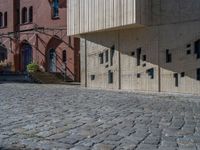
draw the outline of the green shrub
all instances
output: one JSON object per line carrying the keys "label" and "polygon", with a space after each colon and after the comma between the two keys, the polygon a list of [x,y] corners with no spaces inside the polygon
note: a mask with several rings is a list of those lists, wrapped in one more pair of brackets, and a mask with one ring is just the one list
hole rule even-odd
{"label": "green shrub", "polygon": [[27,65],[27,71],[30,72],[37,72],[39,69],[39,65],[35,63],[30,63],[32,64]]}

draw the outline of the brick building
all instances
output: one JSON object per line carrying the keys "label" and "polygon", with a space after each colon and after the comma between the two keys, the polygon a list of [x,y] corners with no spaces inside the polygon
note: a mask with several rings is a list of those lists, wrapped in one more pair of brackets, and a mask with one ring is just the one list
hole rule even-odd
{"label": "brick building", "polygon": [[76,0],[68,0],[68,35],[77,35],[82,38],[80,43],[81,59],[81,74],[82,84],[88,87],[114,89],[149,91],[172,92],[200,94],[200,0],[110,0],[86,0],[82,1]]}
{"label": "brick building", "polygon": [[57,73],[62,73],[66,72],[67,76],[71,79],[75,81],[79,81],[80,76],[79,71],[79,39],[75,38],[67,37],[67,20],[66,16],[67,8],[67,4],[66,0],[1,0],[0,5],[0,40],[1,44],[0,49],[0,61],[6,60],[8,62],[12,64],[11,70],[18,72],[18,71],[22,72],[26,71],[26,67],[29,63],[34,62],[39,64],[41,68],[48,72]]}

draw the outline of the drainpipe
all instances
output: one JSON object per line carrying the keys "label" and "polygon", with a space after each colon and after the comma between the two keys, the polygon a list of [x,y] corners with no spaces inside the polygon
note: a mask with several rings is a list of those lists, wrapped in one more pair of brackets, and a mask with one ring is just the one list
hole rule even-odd
{"label": "drainpipe", "polygon": [[87,44],[86,35],[84,38],[85,42],[84,40],[85,44],[85,87],[87,87],[88,86],[87,81]]}
{"label": "drainpipe", "polygon": [[120,31],[118,31],[117,35],[118,41],[117,39],[118,45],[118,54],[119,52],[118,57],[119,63],[118,61],[119,65],[119,69],[118,67],[119,71],[119,75],[118,73],[119,79],[118,77],[119,83],[119,91],[121,88],[121,55],[120,42]]}
{"label": "drainpipe", "polygon": [[162,12],[161,7],[161,0],[160,1],[160,11],[159,9],[160,13],[160,22],[158,28],[158,57],[157,55],[158,59],[158,92],[161,92],[161,74],[160,59],[160,32],[161,18],[161,10]]}

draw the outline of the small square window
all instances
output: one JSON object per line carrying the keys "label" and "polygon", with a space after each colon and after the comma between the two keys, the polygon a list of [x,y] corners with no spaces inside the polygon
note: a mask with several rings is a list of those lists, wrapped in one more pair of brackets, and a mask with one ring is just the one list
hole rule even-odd
{"label": "small square window", "polygon": [[187,50],[187,55],[190,55],[191,54],[191,50]]}
{"label": "small square window", "polygon": [[132,51],[131,56],[135,56],[135,52],[133,52]]}
{"label": "small square window", "polygon": [[146,55],[143,55],[143,59],[142,57],[143,61],[146,61]]}
{"label": "small square window", "polygon": [[185,77],[185,72],[181,72],[181,77]]}
{"label": "small square window", "polygon": [[146,67],[146,63],[142,65],[144,66],[142,67]]}
{"label": "small square window", "polygon": [[141,76],[141,74],[139,73],[137,73],[137,78],[140,78]]}
{"label": "small square window", "polygon": [[189,44],[188,43],[187,48],[190,48],[191,46],[191,44]]}
{"label": "small square window", "polygon": [[91,80],[95,80],[95,75],[91,75]]}

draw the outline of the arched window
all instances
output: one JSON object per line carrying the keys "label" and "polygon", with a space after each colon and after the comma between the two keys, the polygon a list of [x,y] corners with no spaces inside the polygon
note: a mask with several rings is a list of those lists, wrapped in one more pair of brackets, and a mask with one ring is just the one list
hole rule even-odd
{"label": "arched window", "polygon": [[67,59],[67,55],[66,50],[63,50],[62,55],[62,62],[65,63],[66,63]]}
{"label": "arched window", "polygon": [[0,27],[3,27],[3,15],[0,11]]}
{"label": "arched window", "polygon": [[20,10],[18,8],[16,11],[16,21],[17,25],[20,24]]}
{"label": "arched window", "polygon": [[7,22],[8,24],[7,19],[7,12],[5,12],[4,15],[4,27],[7,27]]}
{"label": "arched window", "polygon": [[33,9],[32,5],[29,9],[29,22],[32,22],[33,20]]}
{"label": "arched window", "polygon": [[54,18],[58,18],[59,16],[59,0],[53,0],[52,5],[52,17]]}
{"label": "arched window", "polygon": [[23,8],[22,9],[22,23],[26,23],[27,21],[27,8],[25,7]]}

